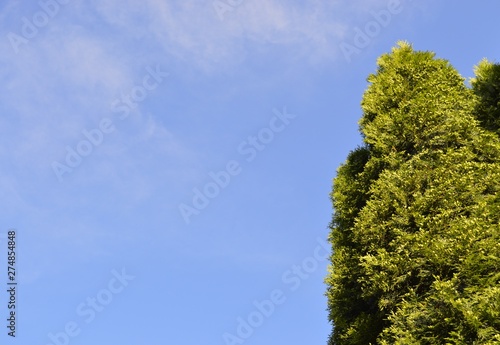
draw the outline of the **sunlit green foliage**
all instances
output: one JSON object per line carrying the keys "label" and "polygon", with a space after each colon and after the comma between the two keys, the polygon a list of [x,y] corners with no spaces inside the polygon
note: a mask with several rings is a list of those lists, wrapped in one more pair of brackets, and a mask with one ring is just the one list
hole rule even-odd
{"label": "sunlit green foliage", "polygon": [[472,89],[466,88],[463,77],[445,60],[437,59],[433,53],[414,51],[409,43],[401,42],[391,52],[379,58],[377,72],[368,78],[369,86],[363,97],[360,128],[365,144],[350,153],[346,161],[338,170],[331,196],[334,208],[330,239],[333,247],[331,270],[326,280],[329,314],[334,327],[329,344],[500,344],[500,141],[496,133],[500,127],[499,102],[499,66],[483,61],[477,67]]}

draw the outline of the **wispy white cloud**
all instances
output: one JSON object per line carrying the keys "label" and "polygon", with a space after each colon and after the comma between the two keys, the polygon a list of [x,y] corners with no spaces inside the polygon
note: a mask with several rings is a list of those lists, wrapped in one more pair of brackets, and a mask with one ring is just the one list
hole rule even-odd
{"label": "wispy white cloud", "polygon": [[[130,1],[113,0],[96,6],[100,14],[112,25],[123,30],[133,37],[149,40],[156,43],[167,54],[183,61],[190,66],[209,72],[216,68],[231,66],[245,58],[249,51],[256,49],[258,45],[266,44],[273,49],[277,46],[296,48],[297,53],[311,60],[330,59],[334,56],[336,40],[344,29],[341,23],[332,20],[335,2],[310,1],[307,6],[279,1],[266,1],[262,0],[246,1],[227,16],[226,20],[221,22],[210,0],[204,3],[176,2],[156,0],[145,0],[139,8]],[[130,7],[135,6],[135,11],[125,11]]]}

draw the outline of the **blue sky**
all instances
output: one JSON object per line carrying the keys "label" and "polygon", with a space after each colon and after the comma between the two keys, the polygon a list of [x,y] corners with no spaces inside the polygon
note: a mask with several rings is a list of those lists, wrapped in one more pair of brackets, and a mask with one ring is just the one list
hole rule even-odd
{"label": "blue sky", "polygon": [[[45,0],[27,3],[7,0],[0,5],[0,193],[1,233],[17,228],[17,275],[16,339],[10,338],[2,325],[1,344],[91,344],[95,345],[170,344],[325,344],[331,328],[327,320],[324,279],[327,265],[325,244],[331,213],[329,190],[337,167],[361,140],[357,128],[362,94],[367,85],[366,77],[375,70],[377,57],[403,38],[420,50],[431,50],[452,63],[467,78],[472,76],[473,66],[485,57],[498,62],[500,55],[496,26],[500,4],[495,0],[484,0],[473,6],[465,2],[392,0],[324,1],[234,0],[188,2],[173,0],[117,1]],[[7,280],[6,237],[0,236],[1,273]],[[1,294],[0,319],[8,319],[7,293]]]}

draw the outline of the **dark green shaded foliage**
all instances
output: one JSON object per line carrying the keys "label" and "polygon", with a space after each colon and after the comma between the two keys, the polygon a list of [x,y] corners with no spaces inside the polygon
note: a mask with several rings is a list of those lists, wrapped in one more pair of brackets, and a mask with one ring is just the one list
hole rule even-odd
{"label": "dark green shaded foliage", "polygon": [[362,102],[363,116],[359,124],[366,145],[351,152],[346,161],[338,170],[331,196],[334,208],[330,238],[333,248],[329,275],[326,279],[329,315],[334,327],[328,344],[500,344],[500,144],[498,136],[482,128],[477,113],[483,99],[465,86],[464,80],[447,61],[435,58],[433,52],[415,52],[409,44],[402,42],[389,54],[383,55],[378,61],[378,72],[368,77],[369,85]]}
{"label": "dark green shaded foliage", "polygon": [[483,127],[500,135],[500,64],[496,64],[483,60],[476,66],[475,71],[476,77],[471,80],[474,93],[479,97],[480,101],[477,103],[475,115]]}

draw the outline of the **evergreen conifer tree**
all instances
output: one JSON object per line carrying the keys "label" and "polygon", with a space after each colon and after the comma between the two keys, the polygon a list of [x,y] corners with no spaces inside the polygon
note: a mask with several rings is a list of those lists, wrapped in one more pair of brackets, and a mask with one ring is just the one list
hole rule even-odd
{"label": "evergreen conifer tree", "polygon": [[472,78],[472,85],[474,93],[479,97],[479,102],[477,103],[475,115],[483,127],[500,135],[500,65],[489,62],[486,59],[481,61],[475,69],[476,78]]}
{"label": "evergreen conifer tree", "polygon": [[330,238],[333,250],[329,274],[326,278],[329,316],[334,328],[328,344],[500,344],[500,142],[497,134],[500,124],[498,101],[499,79],[498,66],[487,62],[478,64],[472,90],[466,87],[464,80],[448,61],[436,58],[432,52],[415,51],[407,42],[399,42],[392,52],[379,57],[377,71],[368,78],[369,85],[361,102],[363,113],[360,124],[364,145],[352,151],[338,170],[331,196],[334,209]]}

